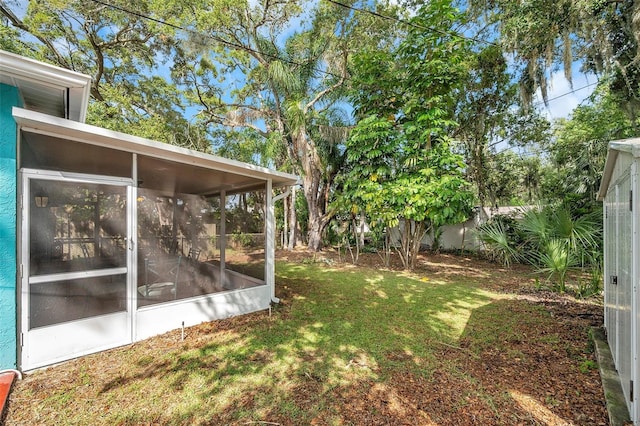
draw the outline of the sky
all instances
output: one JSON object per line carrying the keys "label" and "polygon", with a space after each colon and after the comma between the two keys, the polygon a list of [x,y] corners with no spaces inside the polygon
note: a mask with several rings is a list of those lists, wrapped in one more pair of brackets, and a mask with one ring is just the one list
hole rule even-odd
{"label": "sky", "polygon": [[561,70],[556,72],[552,73],[548,90],[548,107],[544,105],[540,90],[536,91],[535,103],[539,105],[540,111],[550,120],[561,118],[568,118],[573,110],[582,103],[590,96],[595,88],[595,84],[597,80],[596,76],[592,74],[586,75],[575,70],[572,76],[573,84],[573,88],[564,76],[564,72]]}
{"label": "sky", "polygon": [[[547,106],[545,106],[541,95],[540,90],[537,91],[534,102],[539,105],[540,111],[550,120],[561,118],[568,118],[573,110],[587,98],[589,97],[595,88],[596,77],[593,75],[585,75],[577,71],[573,72],[573,87],[566,79],[562,70],[552,73],[548,90],[548,97],[549,101]],[[304,15],[296,19],[289,28],[298,29],[303,22],[306,16]],[[23,3],[21,8],[18,1],[18,15],[24,15],[26,3]],[[282,34],[283,39],[291,35],[292,31],[287,31]],[[259,0],[249,0],[249,4],[256,4]],[[168,72],[161,72],[162,76],[168,78]],[[580,64],[574,64],[574,70],[578,70]],[[187,115],[192,115],[193,111],[186,111]]]}
{"label": "sky", "polygon": [[[580,105],[584,105],[588,103],[588,98],[593,92],[596,87],[597,77],[593,74],[586,74],[579,72],[580,66],[579,62],[573,65],[572,84],[565,78],[563,69],[552,73],[551,72],[550,83],[547,89],[547,93],[548,105],[545,106],[540,89],[537,90],[533,100],[534,105],[536,105],[540,113],[550,121],[563,118],[569,118],[574,109]],[[529,147],[510,146],[506,140],[494,146],[497,152],[508,150],[519,153],[522,155],[540,155],[538,149]]]}

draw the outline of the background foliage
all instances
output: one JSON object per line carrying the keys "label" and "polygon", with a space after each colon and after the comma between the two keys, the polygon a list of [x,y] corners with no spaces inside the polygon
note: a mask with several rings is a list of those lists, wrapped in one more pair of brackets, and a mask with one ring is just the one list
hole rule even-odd
{"label": "background foliage", "polygon": [[[302,179],[301,196],[287,208],[292,222],[289,247],[302,241],[315,251],[331,241],[325,229],[335,214],[351,219],[355,213],[371,223],[389,225],[407,220],[415,232],[402,251],[418,250],[420,233],[467,218],[470,204],[493,207],[514,204],[562,205],[574,221],[598,212],[597,192],[608,140],[638,135],[638,51],[640,6],[634,2],[608,2],[599,0],[514,2],[505,0],[477,1],[473,0],[388,3],[384,1],[260,1],[198,0],[176,1],[140,0],[134,6],[121,0],[35,0],[27,3],[11,0],[0,3],[0,48],[93,76],[88,120],[95,125],[297,173]],[[598,84],[592,96],[569,116],[549,123],[543,114],[552,72],[561,68],[570,82],[577,68],[596,75]],[[535,103],[536,89],[545,102]]]}

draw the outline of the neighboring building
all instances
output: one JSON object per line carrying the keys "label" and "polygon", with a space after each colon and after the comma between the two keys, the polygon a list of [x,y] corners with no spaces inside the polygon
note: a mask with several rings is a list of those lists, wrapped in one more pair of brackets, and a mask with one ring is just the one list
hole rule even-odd
{"label": "neighboring building", "polygon": [[631,418],[635,424],[640,424],[640,405],[638,401],[640,377],[638,355],[640,347],[639,331],[640,319],[639,302],[640,268],[640,178],[640,139],[629,139],[610,143],[598,199],[604,201],[604,286],[605,292],[604,305],[604,325],[615,365],[618,372]]}
{"label": "neighboring building", "polygon": [[[276,300],[274,277],[275,225],[273,188],[292,186],[298,180],[295,176],[84,124],[89,97],[90,77],[0,51],[0,252],[4,260],[0,263],[0,369],[15,368],[27,370],[129,343],[181,327],[268,308]],[[242,253],[227,247],[226,223],[243,223],[229,218],[241,210],[235,200],[255,192],[263,193],[260,210],[253,206],[252,228],[258,219],[265,234],[264,244]]]}

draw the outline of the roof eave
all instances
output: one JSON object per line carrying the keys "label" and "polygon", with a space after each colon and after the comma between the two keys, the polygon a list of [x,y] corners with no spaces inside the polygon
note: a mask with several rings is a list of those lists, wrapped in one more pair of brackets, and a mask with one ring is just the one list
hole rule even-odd
{"label": "roof eave", "polygon": [[640,138],[630,138],[626,139],[616,140],[609,142],[609,146],[607,156],[600,186],[597,196],[597,200],[600,201],[604,200],[613,174],[617,158],[620,152],[625,152],[630,154],[635,158],[640,158]]}
{"label": "roof eave", "polygon": [[69,89],[69,105],[70,119],[84,123],[86,119],[86,113],[89,103],[91,83],[92,79],[90,76],[38,61],[5,51],[0,51],[0,73],[17,81],[31,81],[48,86]]}
{"label": "roof eave", "polygon": [[604,200],[607,192],[614,169],[616,160],[619,153],[619,151],[611,148],[611,145],[608,151],[604,169],[599,189],[597,196],[597,200],[600,201]]}
{"label": "roof eave", "polygon": [[237,161],[135,136],[82,123],[68,120],[20,108],[13,107],[13,117],[23,130],[52,136],[61,137],[76,141],[173,161],[245,176],[266,181],[271,178],[274,187],[290,186],[296,184],[298,180],[297,176],[246,163]]}

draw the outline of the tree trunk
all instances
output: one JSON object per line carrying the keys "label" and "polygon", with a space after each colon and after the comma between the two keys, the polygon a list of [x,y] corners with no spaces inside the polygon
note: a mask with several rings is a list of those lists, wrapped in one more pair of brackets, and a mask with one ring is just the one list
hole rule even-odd
{"label": "tree trunk", "polygon": [[320,188],[321,180],[320,173],[313,164],[309,170],[311,173],[304,176],[303,181],[304,191],[307,202],[308,211],[309,215],[308,220],[308,249],[314,251],[319,251],[322,247],[322,236],[324,229],[328,223],[328,221],[323,211],[324,205],[321,198]]}
{"label": "tree trunk", "polygon": [[359,260],[359,256],[361,249],[363,245],[360,241],[359,234],[359,228],[357,222],[356,216],[352,215],[352,226],[356,249],[356,254],[354,259],[353,260],[353,265],[357,265]]}
{"label": "tree trunk", "polygon": [[322,163],[314,142],[306,132],[306,128],[302,127],[292,136],[294,145],[301,154],[300,159],[303,175],[302,183],[305,197],[307,202],[309,215],[308,220],[308,237],[307,244],[309,250],[318,251],[322,248],[322,236],[324,229],[329,222],[330,216],[325,214],[325,206],[323,201],[322,180]]}
{"label": "tree trunk", "polygon": [[400,231],[400,248],[396,249],[402,261],[404,269],[409,270],[414,270],[416,265],[417,259],[419,253],[421,242],[427,231],[427,227],[425,223],[407,219],[402,219],[403,228]]}
{"label": "tree trunk", "polygon": [[320,251],[322,247],[322,232],[324,228],[322,224],[321,217],[317,214],[311,214],[311,208],[309,213],[308,232],[308,249],[314,251]]}

